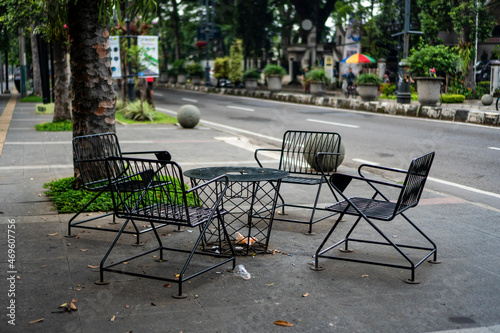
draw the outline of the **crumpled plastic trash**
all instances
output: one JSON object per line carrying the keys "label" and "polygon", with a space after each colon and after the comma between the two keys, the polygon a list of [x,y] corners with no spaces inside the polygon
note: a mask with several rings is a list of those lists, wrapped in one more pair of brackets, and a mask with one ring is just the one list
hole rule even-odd
{"label": "crumpled plastic trash", "polygon": [[235,234],[237,244],[249,244],[250,246],[257,242],[257,238],[255,237],[244,237],[241,233],[237,232]]}
{"label": "crumpled plastic trash", "polygon": [[242,279],[248,280],[251,278],[251,274],[247,271],[243,265],[237,265],[233,271],[234,275],[234,276],[244,278]]}

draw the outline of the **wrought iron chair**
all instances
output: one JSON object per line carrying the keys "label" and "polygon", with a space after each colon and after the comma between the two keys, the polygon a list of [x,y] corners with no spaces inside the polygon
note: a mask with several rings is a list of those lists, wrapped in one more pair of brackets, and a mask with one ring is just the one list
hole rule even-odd
{"label": "wrought iron chair", "polygon": [[315,219],[316,210],[325,211],[324,208],[317,207],[323,183],[327,183],[327,177],[337,170],[343,159],[343,150],[340,134],[332,132],[321,132],[289,130],[284,133],[281,149],[257,149],[254,154],[256,160],[260,167],[263,167],[259,159],[259,153],[269,151],[280,152],[279,170],[288,171],[290,175],[282,179],[282,184],[317,186],[317,191],[312,205],[302,205],[286,203],[284,198],[280,194],[280,203],[276,207],[277,209],[281,208],[281,214],[286,215],[285,207],[292,207],[311,210],[311,213],[307,221],[295,219],[288,219],[275,215],[274,221],[283,221],[297,223],[308,224],[309,228],[307,234],[312,234],[312,225],[338,213],[329,212],[326,216],[322,216]]}
{"label": "wrought iron chair", "polygon": [[[197,250],[203,243],[204,234],[213,219],[217,219],[226,239],[230,239],[222,217],[227,213],[222,208],[222,200],[228,185],[228,179],[226,175],[219,176],[188,190],[184,183],[180,166],[174,162],[137,159],[118,157],[111,157],[106,160],[109,181],[113,200],[114,212],[117,218],[126,219],[100,264],[100,279],[96,284],[107,284],[103,275],[105,271],[165,281],[178,284],[178,293],[172,296],[176,298],[185,298],[186,294],[182,291],[183,283],[210,270],[230,262],[235,268],[235,253],[231,243],[229,253],[216,253]],[[132,219],[148,222],[153,231],[157,246],[132,257],[121,260],[114,260],[109,264],[105,264],[121,236],[125,231],[128,224]],[[165,258],[164,252],[185,253],[185,262],[178,265],[179,270],[161,276],[146,274],[143,268],[139,268],[140,273],[129,271],[132,265],[123,266],[122,263],[134,260],[152,253],[157,253],[157,261],[172,263],[176,258]],[[196,240],[186,247],[186,241],[179,245],[165,246],[159,234],[157,225],[170,225],[189,228],[199,228],[200,233]],[[190,264],[194,258],[200,259],[202,255],[213,257],[200,262],[196,262],[195,269],[191,268]],[[127,169],[122,172],[122,165],[128,165]],[[179,278],[174,278],[176,272]]]}
{"label": "wrought iron chair", "polygon": [[[68,221],[68,237],[74,237],[71,232],[73,228],[79,228],[99,230],[104,231],[117,232],[117,229],[96,227],[84,224],[88,222],[108,216],[113,214],[113,223],[115,223],[115,217],[113,212],[100,215],[80,221],[74,221],[77,217],[88,209],[104,192],[109,191],[109,184],[105,164],[106,157],[115,156],[120,157],[124,155],[139,154],[155,154],[158,160],[168,161],[172,158],[168,151],[150,151],[122,152],[119,143],[118,139],[115,133],[105,133],[99,134],[75,137],[73,140],[73,149],[76,166],[82,181],[82,185],[84,189],[98,193]],[[151,228],[140,230],[132,220],[133,230],[123,232],[136,235],[136,244],[140,243],[139,235],[143,233],[151,230]],[[125,170],[127,165],[115,165],[121,170]]]}
{"label": "wrought iron chair", "polygon": [[[336,173],[331,176],[329,183],[331,190],[337,192],[344,199],[326,208],[330,211],[340,213],[338,218],[315,253],[315,262],[312,270],[323,270],[319,265],[319,258],[324,258],[357,262],[411,270],[411,278],[405,281],[409,283],[420,283],[415,278],[415,269],[431,256],[434,256],[430,263],[437,263],[437,248],[434,242],[423,232],[403,213],[407,210],[417,206],[420,198],[434,158],[435,153],[431,152],[417,158],[413,159],[407,171],[378,166],[363,164],[358,169],[359,177]],[[349,249],[350,242],[389,246],[393,248],[395,255],[404,259],[405,264],[399,264],[364,260],[339,256],[327,255],[326,253],[344,243],[344,248],[339,251],[349,253],[353,251]],[[423,238],[431,246],[424,246],[400,244],[395,243],[375,224],[374,220],[383,221],[391,221],[400,214]],[[367,178],[363,172],[364,168],[372,168],[405,175],[403,184],[390,183]],[[344,215],[358,216],[355,222],[344,238],[330,246],[324,247],[339,224]],[[347,197],[344,192],[352,180],[359,180],[373,189],[375,193],[370,197]],[[361,219],[365,220],[375,231],[384,241],[376,241],[368,239],[359,239],[352,236]],[[416,262],[402,249],[407,249],[427,251],[423,258]],[[390,201],[388,191],[391,188],[399,189],[397,200]],[[380,189],[384,187],[384,192]]]}

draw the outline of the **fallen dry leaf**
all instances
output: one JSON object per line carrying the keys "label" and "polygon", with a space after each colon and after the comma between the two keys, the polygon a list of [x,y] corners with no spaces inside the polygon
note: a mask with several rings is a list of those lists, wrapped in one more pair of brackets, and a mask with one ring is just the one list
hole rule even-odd
{"label": "fallen dry leaf", "polygon": [[306,297],[310,294],[308,293],[306,293],[302,295],[302,297]]}
{"label": "fallen dry leaf", "polygon": [[48,265],[43,265],[40,267],[44,268],[49,266]]}
{"label": "fallen dry leaf", "polygon": [[69,304],[67,303],[63,303],[63,304],[59,306],[59,308],[63,308],[67,306]]}
{"label": "fallen dry leaf", "polygon": [[155,303],[151,302],[152,307],[153,306],[157,306]]}
{"label": "fallen dry leaf", "polygon": [[70,302],[74,303],[78,303],[78,299],[74,299]]}
{"label": "fallen dry leaf", "polygon": [[77,310],[77,307],[76,306],[72,301],[69,305],[69,309],[75,311]]}
{"label": "fallen dry leaf", "polygon": [[56,233],[48,234],[46,235],[49,236],[54,236],[58,234],[57,231]]}
{"label": "fallen dry leaf", "polygon": [[85,252],[89,250],[87,249],[80,249],[81,252]]}
{"label": "fallen dry leaf", "polygon": [[100,266],[88,265],[89,268],[100,268]]}
{"label": "fallen dry leaf", "polygon": [[114,322],[116,317],[114,314],[113,316],[110,320],[110,322]]}
{"label": "fallen dry leaf", "polygon": [[130,305],[126,304],[128,305],[125,305],[125,308],[128,309],[130,308]]}
{"label": "fallen dry leaf", "polygon": [[41,319],[34,320],[29,322],[29,324],[39,323],[40,322],[44,320],[44,318],[39,318]]}
{"label": "fallen dry leaf", "polygon": [[290,327],[294,326],[295,325],[291,323],[283,320],[276,320],[278,321],[274,321],[274,324],[279,326]]}
{"label": "fallen dry leaf", "polygon": [[165,288],[170,288],[172,285],[170,283],[168,283],[162,286]]}
{"label": "fallen dry leaf", "polygon": [[362,277],[368,277],[370,275],[362,275]]}

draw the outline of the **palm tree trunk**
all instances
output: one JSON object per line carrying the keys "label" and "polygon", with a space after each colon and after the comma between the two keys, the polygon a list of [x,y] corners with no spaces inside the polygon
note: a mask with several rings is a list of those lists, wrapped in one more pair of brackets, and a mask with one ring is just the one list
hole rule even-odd
{"label": "palm tree trunk", "polygon": [[64,43],[60,42],[53,42],[52,44],[54,60],[54,75],[55,81],[53,89],[54,89],[54,111],[53,122],[61,121],[71,119],[69,109],[68,86],[66,71],[67,71],[67,66],[66,49]]}
{"label": "palm tree trunk", "polygon": [[111,77],[108,22],[103,23],[99,18],[98,0],[80,0],[68,2],[68,21],[70,38],[72,42],[70,51],[72,80],[73,136],[77,136],[102,133],[115,131],[115,106],[116,98]]}

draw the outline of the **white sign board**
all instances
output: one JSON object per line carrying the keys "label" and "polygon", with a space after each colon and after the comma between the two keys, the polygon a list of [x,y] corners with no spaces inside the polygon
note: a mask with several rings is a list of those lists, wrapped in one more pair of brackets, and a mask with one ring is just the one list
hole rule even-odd
{"label": "white sign board", "polygon": [[145,68],[145,69],[137,74],[140,76],[155,77],[159,77],[159,63],[158,40],[158,36],[138,36],[137,42],[138,48],[143,48],[144,52],[141,55],[141,66]]}
{"label": "white sign board", "polygon": [[110,47],[111,51],[110,54],[111,58],[111,62],[112,78],[121,78],[122,75],[121,70],[120,48],[119,37],[117,36],[110,36],[109,39]]}

